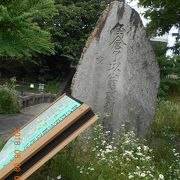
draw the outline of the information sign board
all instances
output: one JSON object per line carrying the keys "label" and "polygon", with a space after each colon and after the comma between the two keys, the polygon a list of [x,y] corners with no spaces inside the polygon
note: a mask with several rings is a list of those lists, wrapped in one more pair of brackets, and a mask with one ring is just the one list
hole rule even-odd
{"label": "information sign board", "polygon": [[59,101],[58,101],[54,104],[46,111],[36,118],[30,123],[22,129],[19,132],[20,136],[19,134],[20,139],[19,140],[20,144],[19,145],[15,145],[16,137],[11,137],[5,145],[3,149],[1,150],[0,155],[0,170],[6,165],[11,162],[14,158],[17,151],[23,152],[24,151],[35,142],[54,127],[60,122],[64,120],[69,114],[77,109],[81,104],[72,99],[67,96],[65,96]]}
{"label": "information sign board", "polygon": [[26,179],[45,163],[55,155],[81,133],[93,124],[98,118],[92,111],[89,106],[72,97],[70,97],[64,94],[54,102],[44,111],[42,113],[35,117],[22,127],[17,130],[9,139],[6,143],[3,148],[0,152],[0,179],[6,180],[13,179]]}

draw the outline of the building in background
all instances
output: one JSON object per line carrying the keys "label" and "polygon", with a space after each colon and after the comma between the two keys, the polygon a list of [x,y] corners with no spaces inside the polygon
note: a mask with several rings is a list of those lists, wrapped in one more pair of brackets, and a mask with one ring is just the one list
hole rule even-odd
{"label": "building in background", "polygon": [[[168,31],[170,32],[164,35],[159,37],[152,38],[151,41],[156,42],[168,43],[167,44],[167,46],[170,47],[174,45],[175,41],[175,37],[173,35],[174,33],[178,33],[178,29],[174,27],[172,27],[170,31]],[[141,8],[138,4],[138,0],[126,0],[127,3],[139,13],[141,18],[144,25],[145,27],[150,20],[149,20],[145,18],[144,18],[143,14],[146,9],[142,7]],[[167,53],[168,56],[171,56],[172,55],[172,51],[170,50],[168,50]]]}

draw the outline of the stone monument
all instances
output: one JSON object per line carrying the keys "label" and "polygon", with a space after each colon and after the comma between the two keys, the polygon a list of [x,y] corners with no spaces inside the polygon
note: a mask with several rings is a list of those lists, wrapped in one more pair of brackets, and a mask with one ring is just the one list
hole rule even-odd
{"label": "stone monument", "polygon": [[148,36],[143,26],[142,22],[138,13],[124,2],[114,1],[108,6],[99,19],[95,28],[87,41],[84,49],[75,75],[72,81],[72,95],[80,100],[89,104],[96,113],[109,115],[108,126],[110,130],[119,130],[120,126],[126,122],[129,122],[132,126],[136,128],[139,134],[143,134],[148,127],[155,113],[157,94],[159,83],[159,68]]}

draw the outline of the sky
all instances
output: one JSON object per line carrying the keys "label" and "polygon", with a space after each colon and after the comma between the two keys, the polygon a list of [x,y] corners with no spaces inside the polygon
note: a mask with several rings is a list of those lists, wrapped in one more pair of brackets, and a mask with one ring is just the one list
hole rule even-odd
{"label": "sky", "polygon": [[[140,14],[142,21],[145,27],[146,25],[149,21],[150,20],[145,19],[142,14],[145,10],[145,8],[141,7],[138,6],[138,0],[134,0],[131,2],[130,2],[131,0],[126,0],[126,2]],[[167,41],[168,42],[168,46],[170,46],[174,45],[175,39],[176,38],[172,36],[173,33],[177,33],[178,32],[177,28],[173,27],[172,27],[169,33],[168,33],[161,37],[157,37],[154,39],[160,39],[164,41]],[[172,55],[172,51],[169,50],[167,53],[167,55]]]}

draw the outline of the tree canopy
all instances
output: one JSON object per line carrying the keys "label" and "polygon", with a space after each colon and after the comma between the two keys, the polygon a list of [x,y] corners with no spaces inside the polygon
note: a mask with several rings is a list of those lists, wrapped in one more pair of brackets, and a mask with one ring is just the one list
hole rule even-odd
{"label": "tree canopy", "polygon": [[[147,27],[149,31],[150,32],[155,35],[162,35],[169,32],[169,31],[173,26],[180,30],[180,1],[176,0],[139,0],[139,5],[143,6],[144,7],[148,9],[145,12],[145,17],[151,20]],[[180,54],[180,44],[179,39],[180,41],[180,36],[178,32],[176,35],[175,33],[176,39],[176,43],[174,47],[172,48],[175,54]]]}
{"label": "tree canopy", "polygon": [[58,15],[46,24],[44,25],[46,26],[53,27],[51,28],[51,32],[53,35],[53,39],[56,45],[56,53],[63,58],[74,61],[78,61],[79,58],[84,45],[90,33],[93,29],[101,13],[104,9],[106,5],[111,1],[109,0],[56,0],[58,11]]}
{"label": "tree canopy", "polygon": [[41,28],[37,22],[39,20],[46,20],[51,19],[56,12],[57,12],[53,0],[4,0],[0,2],[0,56],[6,56],[19,58],[30,57],[37,53],[47,54],[48,53],[53,53],[54,51],[53,43],[51,43],[51,35],[48,29],[45,30]]}

